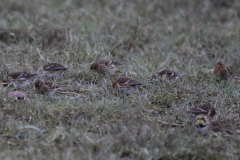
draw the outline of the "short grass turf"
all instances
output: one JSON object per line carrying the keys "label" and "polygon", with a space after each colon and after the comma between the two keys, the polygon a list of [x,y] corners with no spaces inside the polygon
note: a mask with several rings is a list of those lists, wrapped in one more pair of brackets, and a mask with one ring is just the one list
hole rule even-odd
{"label": "short grass turf", "polygon": [[[33,84],[21,90],[29,95],[30,103],[20,103],[8,98],[7,93],[15,89],[10,87],[0,90],[0,159],[62,159],[66,160],[79,159],[143,159],[162,160],[185,159],[239,159],[240,153],[240,144],[236,135],[227,136],[219,133],[211,136],[202,136],[196,133],[194,125],[194,118],[186,115],[185,111],[199,103],[209,103],[216,106],[217,113],[216,118],[223,123],[236,126],[238,115],[240,81],[230,80],[224,83],[217,83],[213,71],[214,65],[219,61],[226,63],[234,72],[235,76],[240,76],[240,43],[239,39],[240,27],[240,2],[236,0],[138,0],[131,1],[125,0],[54,0],[50,1],[26,0],[13,1],[9,0],[2,0],[0,7],[0,79],[12,71],[24,70],[42,74],[42,62],[39,55],[38,50],[46,60],[57,62],[69,68],[62,78],[57,81],[58,85],[64,86],[64,93],[57,93],[51,97],[42,96],[35,93]],[[129,77],[145,83],[152,83],[152,85],[141,88],[139,94],[129,96],[123,95],[115,95],[111,86],[111,81],[124,76]],[[114,75],[104,78],[90,70],[90,64],[104,58],[122,61],[124,63]],[[153,73],[164,68],[181,73],[188,73],[190,77],[185,77],[172,84],[150,80]]]}

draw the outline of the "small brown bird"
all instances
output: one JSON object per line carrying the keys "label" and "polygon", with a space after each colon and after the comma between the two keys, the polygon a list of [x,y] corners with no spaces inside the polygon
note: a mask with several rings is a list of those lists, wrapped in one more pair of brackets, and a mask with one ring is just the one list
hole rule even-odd
{"label": "small brown bird", "polygon": [[35,89],[38,94],[46,95],[51,96],[59,89],[61,89],[60,87],[53,83],[47,80],[40,79],[36,79],[35,82]]}
{"label": "small brown bird", "polygon": [[199,114],[207,115],[211,117],[213,117],[216,113],[215,107],[213,105],[209,104],[199,104],[195,105],[195,107],[187,111],[188,114],[201,115]]}
{"label": "small brown bird", "polygon": [[[236,122],[240,122],[240,111],[237,111],[238,115],[237,117],[232,120]],[[239,124],[240,124],[240,123],[239,123]]]}
{"label": "small brown bird", "polygon": [[162,69],[157,72],[158,73],[153,74],[152,78],[156,79],[159,78],[165,78],[169,80],[175,80],[179,78],[180,77],[184,76],[188,76],[188,74],[182,74],[171,71],[167,69]]}
{"label": "small brown bird", "polygon": [[123,65],[122,64],[116,61],[108,60],[101,60],[96,62],[95,62],[91,65],[90,69],[93,70],[95,70],[97,73],[105,75],[110,75],[115,73],[117,69],[117,68],[119,65]]}
{"label": "small brown bird", "polygon": [[221,80],[219,81],[224,80],[228,80],[228,78],[233,77],[231,78],[240,79],[239,77],[235,77],[232,72],[228,67],[226,67],[224,63],[220,62],[218,62],[215,67],[214,69],[214,73],[217,77],[218,78]]}
{"label": "small brown bird", "polygon": [[231,134],[233,133],[229,130],[227,125],[223,124],[220,122],[212,118],[202,114],[198,115],[197,114],[196,119],[195,128],[197,132],[203,135],[206,135],[210,133],[216,132],[220,132],[224,131],[230,134]]}
{"label": "small brown bird", "polygon": [[125,77],[124,78],[120,78],[112,82],[112,86],[113,88],[118,90],[124,93],[129,94],[133,94],[138,92],[138,88],[136,87],[149,85],[151,84],[144,84],[135,80]]}
{"label": "small brown bird", "polygon": [[49,78],[55,78],[60,79],[62,76],[64,71],[65,71],[69,68],[67,68],[57,63],[53,62],[45,62],[43,66],[43,75],[45,75]]}
{"label": "small brown bird", "polygon": [[24,93],[20,91],[13,91],[8,93],[8,97],[13,98],[17,99],[16,100],[29,102],[30,100],[28,98],[27,94]]}
{"label": "small brown bird", "polygon": [[237,131],[236,132],[239,139],[240,139],[240,124],[237,124]]}
{"label": "small brown bird", "polygon": [[1,82],[3,86],[8,86],[9,84],[13,84],[18,88],[22,88],[30,84],[31,80],[32,80],[38,75],[36,74],[32,74],[28,72],[22,71],[14,71],[16,72],[12,72],[8,74],[6,78],[4,78]]}

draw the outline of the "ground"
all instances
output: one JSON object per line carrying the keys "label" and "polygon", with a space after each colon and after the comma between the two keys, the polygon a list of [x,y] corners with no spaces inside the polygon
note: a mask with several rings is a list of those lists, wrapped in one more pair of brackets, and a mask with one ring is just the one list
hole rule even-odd
{"label": "ground", "polygon": [[[217,112],[216,118],[224,124],[236,126],[238,119],[240,81],[232,79],[219,83],[213,73],[213,69],[217,62],[221,61],[231,68],[236,76],[240,76],[240,47],[239,43],[240,23],[240,2],[236,0],[138,0],[131,1],[123,0],[54,0],[50,1],[26,0],[2,0],[0,7],[0,75],[1,79],[11,72],[18,70],[25,70],[33,73],[42,74],[42,67],[43,63],[38,52],[47,60],[57,62],[69,68],[56,83],[64,88],[61,92],[49,97],[36,94],[33,83],[26,88],[20,90],[28,94],[30,103],[18,102],[7,97],[8,92],[13,91],[15,87],[1,88],[0,95],[0,159],[62,159],[66,160],[79,159],[147,159],[162,160],[185,159],[239,159],[240,153],[239,149],[240,145],[239,140],[235,134],[218,133],[204,137],[195,132],[194,117],[186,115],[186,110],[200,103],[209,103],[215,105]],[[114,79],[126,76],[151,85],[140,88],[138,94],[128,96],[115,94],[111,86]],[[90,64],[101,59],[111,59],[123,62],[114,76],[104,77],[90,70]],[[186,73],[190,75],[180,79],[173,84],[165,82],[153,81],[150,76],[163,67],[181,73]]]}

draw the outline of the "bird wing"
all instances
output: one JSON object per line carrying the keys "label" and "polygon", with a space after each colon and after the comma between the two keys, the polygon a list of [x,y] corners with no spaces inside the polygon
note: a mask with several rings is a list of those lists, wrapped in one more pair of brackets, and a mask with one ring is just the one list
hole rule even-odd
{"label": "bird wing", "polygon": [[51,82],[47,80],[44,80],[44,84],[47,88],[52,89],[59,88],[59,86],[54,83]]}
{"label": "bird wing", "polygon": [[28,78],[37,76],[37,74],[32,74],[28,72],[23,72],[22,75],[19,76],[18,79],[23,78]]}
{"label": "bird wing", "polygon": [[130,79],[123,84],[123,85],[128,86],[134,86],[143,85],[143,84],[135,80],[132,80]]}
{"label": "bird wing", "polygon": [[57,63],[51,62],[53,63],[48,62],[44,67],[44,70],[66,70],[67,68]]}

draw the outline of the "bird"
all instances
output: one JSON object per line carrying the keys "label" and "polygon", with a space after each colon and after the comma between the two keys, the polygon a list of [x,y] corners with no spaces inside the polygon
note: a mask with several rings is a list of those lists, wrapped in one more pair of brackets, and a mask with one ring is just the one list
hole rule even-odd
{"label": "bird", "polygon": [[53,83],[48,80],[40,79],[36,79],[35,82],[35,89],[38,94],[46,95],[51,96],[59,89],[60,89],[60,87]]}
{"label": "bird", "polygon": [[43,75],[47,76],[49,78],[55,78],[60,79],[62,77],[64,70],[65,72],[68,68],[65,67],[58,63],[52,62],[48,61],[50,62],[44,62],[43,69]]}
{"label": "bird", "polygon": [[69,68],[67,68],[62,65],[61,64],[50,61],[46,61],[43,55],[41,55],[40,51],[37,47],[37,51],[39,55],[41,60],[44,64],[43,65],[43,74],[40,76],[47,76],[49,78],[53,78],[60,79],[62,76],[65,70],[66,71],[67,69]]}
{"label": "bird", "polygon": [[203,135],[207,135],[211,133],[218,132],[222,132],[224,131],[230,134],[231,134],[233,133],[229,130],[228,126],[218,121],[217,120],[205,115],[201,114],[200,114],[196,116],[195,124],[195,128],[198,133]]}
{"label": "bird", "polygon": [[162,69],[160,70],[154,74],[153,74],[152,78],[155,79],[159,79],[159,78],[163,79],[166,78],[168,80],[176,80],[181,77],[186,76],[188,76],[188,74],[182,74],[171,71],[167,69]]}
{"label": "bird", "polygon": [[201,114],[206,115],[210,115],[208,116],[213,117],[216,113],[215,107],[213,105],[209,104],[196,104],[198,105],[194,105],[196,106],[187,111],[188,114],[200,115]]}
{"label": "bird", "polygon": [[32,80],[38,75],[36,74],[32,74],[28,72],[22,71],[16,71],[9,73],[5,79],[4,77],[1,81],[2,85],[5,87],[9,85],[9,84],[13,84],[18,88],[22,88],[30,84],[31,80]]}
{"label": "bird", "polygon": [[123,65],[119,62],[105,59],[103,60],[101,60],[93,63],[90,68],[91,70],[95,70],[98,73],[104,75],[110,75],[115,73],[117,69],[118,66],[121,65]]}
{"label": "bird", "polygon": [[133,94],[138,92],[138,88],[136,87],[149,85],[151,84],[144,84],[142,83],[127,77],[123,77],[121,78],[120,78],[112,82],[112,87],[115,89],[119,90],[121,92],[128,94]]}
{"label": "bird", "polygon": [[29,102],[30,101],[27,95],[27,94],[24,93],[20,91],[13,91],[8,93],[8,97],[13,98],[14,98],[19,101],[24,101]]}
{"label": "bird", "polygon": [[[237,111],[238,115],[237,117],[232,120],[236,122],[240,122],[240,111],[239,110]],[[240,124],[240,123],[239,123],[239,124]]]}
{"label": "bird", "polygon": [[236,77],[234,76],[232,71],[227,67],[225,65],[223,62],[217,62],[217,63],[214,69],[214,73],[217,77],[218,78],[221,80],[219,81],[223,80],[227,80],[231,77],[236,79],[240,79],[239,77]]}
{"label": "bird", "polygon": [[237,133],[239,140],[240,138],[240,123],[237,124],[237,129],[236,133]]}

